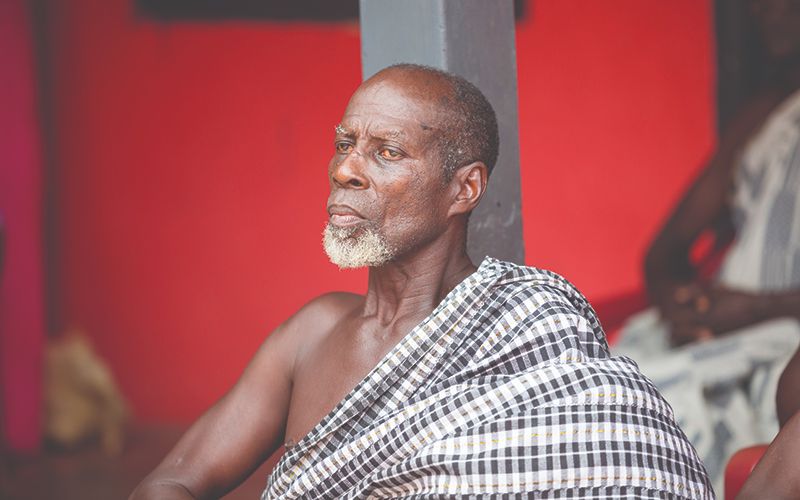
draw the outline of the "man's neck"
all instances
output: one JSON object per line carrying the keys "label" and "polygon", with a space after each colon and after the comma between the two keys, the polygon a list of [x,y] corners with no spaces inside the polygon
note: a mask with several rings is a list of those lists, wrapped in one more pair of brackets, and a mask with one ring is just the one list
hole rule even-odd
{"label": "man's neck", "polygon": [[399,319],[412,317],[420,320],[432,312],[448,293],[465,278],[477,269],[467,255],[464,234],[463,238],[444,238],[427,245],[408,256],[380,267],[370,268],[368,287],[364,304],[363,315],[375,318],[383,325],[390,325]]}

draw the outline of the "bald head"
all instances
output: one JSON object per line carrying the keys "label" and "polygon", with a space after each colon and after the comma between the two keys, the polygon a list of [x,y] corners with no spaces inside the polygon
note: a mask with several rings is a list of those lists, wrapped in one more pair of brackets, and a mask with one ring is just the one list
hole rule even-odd
{"label": "bald head", "polygon": [[374,75],[363,84],[362,88],[389,81],[403,88],[404,92],[409,96],[434,107],[437,120],[432,126],[437,129],[438,135],[435,142],[435,147],[448,180],[458,168],[478,161],[484,163],[490,174],[496,162],[499,146],[499,135],[495,112],[486,98],[476,86],[459,76],[432,67],[405,63],[387,67]]}

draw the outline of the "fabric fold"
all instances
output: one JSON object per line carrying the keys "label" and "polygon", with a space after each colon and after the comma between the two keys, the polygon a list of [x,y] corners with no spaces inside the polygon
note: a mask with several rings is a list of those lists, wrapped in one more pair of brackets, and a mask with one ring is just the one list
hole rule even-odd
{"label": "fabric fold", "polygon": [[287,452],[272,474],[261,498],[403,498],[472,497],[519,498],[531,492],[541,496],[576,493],[584,497],[625,496],[639,497],[714,498],[702,464],[673,419],[671,409],[630,359],[611,357],[598,319],[584,297],[567,281],[553,273],[487,258],[477,271],[452,290],[439,306],[392,349],[378,364],[305,438]]}

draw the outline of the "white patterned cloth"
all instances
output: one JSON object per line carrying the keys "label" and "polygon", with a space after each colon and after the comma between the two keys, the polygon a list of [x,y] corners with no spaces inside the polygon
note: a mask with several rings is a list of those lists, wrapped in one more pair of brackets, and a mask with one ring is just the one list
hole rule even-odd
{"label": "white patterned cloth", "polygon": [[[800,326],[794,319],[779,319],[743,329],[718,339],[670,350],[668,327],[660,320],[656,311],[651,309],[631,318],[622,331],[613,352],[634,358],[645,374],[655,383],[672,406],[679,424],[686,432],[706,466],[717,491],[722,491],[725,465],[732,454],[740,448],[771,441],[778,430],[775,401],[777,383],[781,373],[800,342]],[[717,281],[731,288],[753,292],[762,292],[800,289],[800,137],[800,91],[797,91],[772,112],[759,131],[744,147],[734,174],[734,191],[732,201],[736,238],[726,253]]]}
{"label": "white patterned cloth", "polygon": [[755,291],[776,291],[800,288],[800,185],[800,89],[773,111],[759,132],[747,143],[735,172],[735,191],[732,204],[736,229],[736,240],[725,256],[719,278],[721,283],[734,288]]}
{"label": "white patterned cloth", "polygon": [[659,319],[657,311],[649,309],[629,320],[612,352],[635,359],[644,374],[653,381],[674,410],[675,419],[688,436],[706,467],[715,489],[720,495],[723,490],[725,465],[734,452],[741,448],[772,441],[778,430],[775,395],[780,374],[800,342],[800,325],[793,319],[780,319],[756,325],[711,341],[670,349],[668,327]]}
{"label": "white patterned cloth", "polygon": [[670,407],[630,359],[611,357],[599,320],[582,295],[562,278],[552,273],[486,258],[478,270],[453,289],[432,314],[410,332],[306,437],[287,451],[271,475],[261,499],[294,498],[695,498],[714,498],[706,472],[689,441],[673,419]]}

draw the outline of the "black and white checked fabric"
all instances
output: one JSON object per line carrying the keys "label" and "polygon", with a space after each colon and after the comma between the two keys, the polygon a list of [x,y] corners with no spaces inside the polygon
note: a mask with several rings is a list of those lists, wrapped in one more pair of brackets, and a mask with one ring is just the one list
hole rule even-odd
{"label": "black and white checked fabric", "polygon": [[629,358],[611,358],[599,320],[585,299],[572,285],[553,273],[487,258],[476,272],[452,290],[434,312],[406,336],[305,438],[287,452],[272,473],[261,499],[294,498],[323,499],[332,498],[714,498],[706,473],[689,441],[673,420],[672,410]]}

